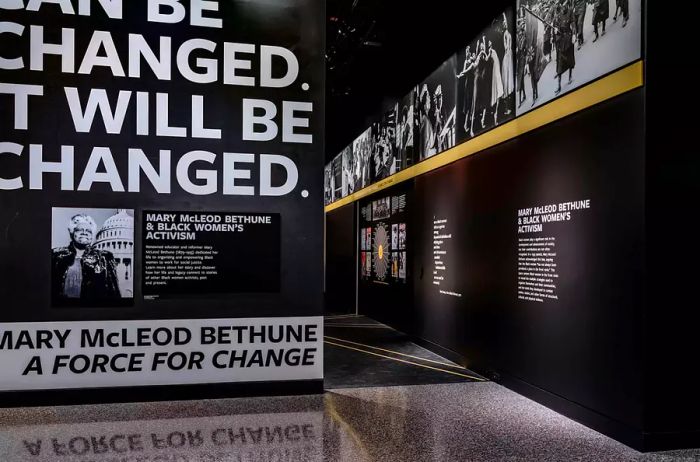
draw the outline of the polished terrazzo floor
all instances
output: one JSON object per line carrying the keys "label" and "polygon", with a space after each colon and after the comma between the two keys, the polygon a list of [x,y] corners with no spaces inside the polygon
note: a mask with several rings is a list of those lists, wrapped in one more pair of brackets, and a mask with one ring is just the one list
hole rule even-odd
{"label": "polished terrazzo floor", "polygon": [[335,390],[319,396],[238,399],[0,410],[0,460],[10,462],[43,461],[90,462],[168,462],[419,461],[679,461],[698,462],[700,450],[643,455],[491,382],[453,384]]}
{"label": "polished terrazzo floor", "polygon": [[326,357],[327,392],[321,396],[258,398],[13,409],[0,409],[0,462],[204,462],[439,461],[633,461],[648,462],[677,461],[700,462],[700,450],[650,454],[642,454],[494,383],[485,381],[471,372],[417,346],[401,334],[366,318],[342,317],[326,321]]}

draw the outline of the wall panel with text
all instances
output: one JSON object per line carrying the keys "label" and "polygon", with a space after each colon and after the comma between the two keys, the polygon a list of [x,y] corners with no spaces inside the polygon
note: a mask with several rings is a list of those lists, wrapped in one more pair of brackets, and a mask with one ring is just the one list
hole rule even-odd
{"label": "wall panel with text", "polygon": [[644,180],[643,91],[636,91],[479,154],[415,179],[414,223],[416,318],[414,334],[461,354],[479,370],[505,374],[631,425],[641,425],[640,394],[641,329],[644,275]]}
{"label": "wall panel with text", "polygon": [[359,202],[359,223],[358,227],[359,255],[359,283],[358,302],[359,312],[379,320],[389,322],[398,321],[403,327],[403,321],[410,321],[412,314],[413,281],[412,266],[413,257],[412,250],[412,182],[406,182],[375,195],[370,199]]}
{"label": "wall panel with text", "polygon": [[[149,2],[1,2],[0,79],[0,246],[0,391],[69,390],[120,387],[310,381],[320,390],[322,375],[321,315],[322,305],[322,186],[324,67],[324,4],[320,1],[293,0],[281,3],[237,1]],[[31,395],[38,400],[50,400],[48,393]],[[132,389],[123,399],[140,398]],[[0,405],[13,399],[0,393]],[[81,401],[88,393],[71,395]],[[119,395],[108,391],[110,401]]]}

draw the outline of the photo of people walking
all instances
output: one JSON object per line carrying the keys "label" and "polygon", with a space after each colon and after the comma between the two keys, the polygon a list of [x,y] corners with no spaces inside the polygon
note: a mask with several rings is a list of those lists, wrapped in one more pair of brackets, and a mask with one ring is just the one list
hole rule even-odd
{"label": "photo of people walking", "polygon": [[518,0],[516,27],[516,65],[517,113],[519,115],[636,60],[641,57],[642,23],[641,0]]}

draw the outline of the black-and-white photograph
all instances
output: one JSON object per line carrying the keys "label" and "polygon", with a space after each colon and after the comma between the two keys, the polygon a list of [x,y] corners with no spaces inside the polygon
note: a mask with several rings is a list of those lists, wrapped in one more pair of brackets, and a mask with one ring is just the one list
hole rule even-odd
{"label": "black-and-white photograph", "polygon": [[342,154],[338,154],[332,161],[333,189],[333,201],[336,201],[344,197],[342,194]]}
{"label": "black-and-white photograph", "polygon": [[518,0],[516,58],[517,115],[522,114],[561,95],[641,58],[642,0]]}
{"label": "black-and-white photograph", "polygon": [[398,252],[399,258],[399,263],[398,276],[400,280],[406,280],[406,259],[407,253],[405,252],[400,252],[399,254]]}
{"label": "black-and-white photograph", "polygon": [[370,127],[357,138],[354,140],[352,149],[354,160],[354,166],[353,177],[355,186],[353,191],[357,191],[369,185],[371,180],[372,158],[372,153],[373,149],[372,142],[372,128]]}
{"label": "black-and-white photograph", "polygon": [[406,224],[404,223],[400,223],[399,225],[398,238],[398,245],[397,249],[401,249],[402,250],[406,248]]}
{"label": "black-and-white photograph", "polygon": [[333,189],[331,184],[332,182],[332,162],[324,167],[324,204],[327,205],[333,202]]}
{"label": "black-and-white photograph", "polygon": [[392,238],[391,240],[392,244],[392,249],[398,249],[399,233],[399,225],[395,223],[396,224],[392,224]]}
{"label": "black-and-white photograph", "polygon": [[508,10],[494,19],[491,25],[480,34],[464,49],[457,54],[458,67],[456,76],[458,83],[457,142],[465,141],[513,118],[515,114],[514,26],[512,9]]}
{"label": "black-and-white photograph", "polygon": [[52,208],[51,270],[52,300],[55,306],[123,306],[133,299],[134,257],[134,215],[133,210],[122,209]]}
{"label": "black-and-white photograph", "polygon": [[352,145],[348,145],[341,153],[342,182],[341,189],[342,198],[354,193],[355,183],[353,172],[354,159],[352,149]]}
{"label": "black-and-white photograph", "polygon": [[372,217],[373,221],[386,219],[390,217],[391,213],[390,202],[390,197],[386,197],[377,200],[372,203]]}
{"label": "black-and-white photograph", "polygon": [[416,125],[414,116],[415,112],[415,103],[416,95],[415,91],[412,91],[398,103],[397,114],[396,142],[398,161],[398,170],[402,170],[412,165],[414,160],[414,151],[415,147],[414,140],[415,129]]}
{"label": "black-and-white photograph", "polygon": [[417,101],[418,108],[419,144],[419,158],[422,160],[456,146],[456,88],[457,84],[456,57],[454,56],[445,62],[419,86]]}
{"label": "black-and-white photograph", "polygon": [[388,111],[383,114],[380,121],[372,125],[372,129],[373,173],[372,182],[376,182],[396,173],[399,169],[398,152],[396,141],[397,104]]}

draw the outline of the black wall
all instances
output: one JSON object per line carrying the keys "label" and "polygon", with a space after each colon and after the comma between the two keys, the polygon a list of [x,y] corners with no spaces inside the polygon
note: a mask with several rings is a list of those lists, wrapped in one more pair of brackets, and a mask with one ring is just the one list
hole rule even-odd
{"label": "black wall", "polygon": [[647,92],[647,198],[648,262],[649,281],[648,290],[648,308],[646,317],[645,424],[648,435],[648,446],[653,449],[687,446],[700,446],[700,404],[697,381],[687,376],[697,362],[699,350],[697,327],[700,323],[695,291],[699,277],[696,263],[700,257],[700,247],[697,243],[697,228],[677,218],[697,209],[697,199],[700,195],[700,161],[697,155],[697,129],[694,117],[670,115],[686,108],[692,112],[698,105],[698,95],[693,91],[680,100],[667,97],[668,88],[675,86],[673,75],[667,71],[674,58],[665,51],[679,40],[689,39],[693,31],[681,28],[671,35],[668,31],[673,14],[661,5],[650,3],[648,17],[648,34],[654,34],[655,39],[649,42],[646,64]]}
{"label": "black wall", "polygon": [[352,203],[326,214],[326,218],[325,293],[325,313],[330,314],[338,314],[355,313],[357,261],[357,243],[355,217],[356,204]]}
{"label": "black wall", "polygon": [[[413,298],[396,289],[359,283],[360,311],[464,357],[467,366],[636,447],[641,447],[644,424],[643,375],[645,292],[645,198],[644,89],[639,89],[478,154],[416,178],[412,198],[412,230],[409,250],[413,257]],[[528,301],[518,299],[518,238],[555,236],[558,300]],[[579,200],[590,200],[590,209],[573,211],[570,221],[546,223],[541,233],[518,234],[518,209]],[[434,221],[447,219],[446,231],[453,237],[440,246],[448,253],[442,257],[447,268],[440,286],[434,285]],[[379,198],[383,192],[365,200]]]}
{"label": "black wall", "polygon": [[[94,1],[91,16],[61,13],[63,6],[43,3],[38,12],[1,8],[0,18],[24,26],[24,35],[2,34],[0,56],[24,57],[24,69],[0,71],[0,82],[7,84],[33,84],[43,86],[43,97],[32,97],[27,130],[15,126],[12,95],[2,95],[0,103],[0,141],[17,143],[25,147],[21,157],[0,154],[0,171],[3,178],[22,177],[23,188],[0,191],[0,324],[5,328],[19,322],[96,321],[144,320],[184,320],[197,319],[320,316],[322,312],[322,243],[325,65],[324,2],[317,0],[295,0],[284,2],[215,1],[218,12],[208,11],[205,17],[222,19],[222,28],[190,26],[190,14],[179,24],[147,22],[147,2],[123,2],[123,18],[109,19]],[[268,271],[280,285],[265,293],[252,292],[257,288],[245,287],[242,292],[220,295],[194,290],[188,295],[169,300],[144,298],[146,273],[141,255],[145,239],[139,232],[147,210],[213,213],[251,213],[279,215],[280,231],[268,245],[278,265],[236,255],[226,262],[226,268],[236,268],[220,276],[234,279],[249,266]],[[59,307],[51,298],[52,262],[52,224],[52,208],[133,209],[136,222],[133,301],[126,308],[115,302],[107,309],[93,297],[81,307]],[[100,64],[89,74],[64,72],[58,56],[46,56],[43,73],[30,69],[30,25],[44,27],[46,43],[61,43],[61,28],[75,29],[75,70],[79,68],[95,31],[107,31],[113,36],[119,60],[106,51],[112,65],[118,62],[128,70],[129,34],[141,34],[155,51],[162,37],[172,41],[171,78],[162,80],[142,62],[141,75],[124,77]],[[243,134],[243,99],[266,99],[279,107],[276,120],[281,125],[283,101],[306,101],[314,105],[308,126],[298,132],[313,135],[313,142],[284,142],[281,126],[277,137],[267,142],[245,140]],[[219,385],[152,389],[130,388],[26,394],[28,403],[80,402],[184,396],[222,395],[222,388],[229,396],[264,388],[271,393],[281,393],[291,385],[277,384],[270,386],[251,385],[247,390]],[[120,91],[134,92],[121,130],[107,130],[99,114],[87,134],[73,124],[64,89],[78,88],[83,106],[91,90],[105,89],[113,109]],[[162,193],[142,178],[140,191],[127,185],[129,148],[142,149],[156,166],[159,150],[171,151],[172,163],[165,175],[171,180],[172,190]],[[298,81],[283,88],[262,88],[259,74],[261,45],[274,45],[292,51],[298,62]],[[30,162],[29,145],[42,145],[45,161],[59,161],[61,145],[75,146],[75,177],[71,188],[62,186],[56,173],[46,174],[42,189],[30,189],[29,179],[36,162]],[[250,76],[256,75],[255,86],[225,85],[223,71],[224,42],[256,44]],[[214,82],[196,83],[176,68],[176,52],[182,44],[194,38],[213,41],[217,52],[194,51],[189,61],[194,73],[201,74],[203,64],[194,65],[194,58],[216,60],[218,72]],[[94,147],[110,147],[116,166],[116,175],[129,192],[101,181],[94,183],[89,191],[79,191],[79,183]],[[255,162],[242,184],[255,187],[254,195],[224,194],[223,158],[225,153],[254,153]],[[205,178],[195,178],[195,169],[217,171],[216,191],[196,194],[177,181],[176,165],[187,152],[204,150],[217,156],[211,164],[199,160],[189,168],[188,176],[201,187]],[[290,176],[277,166],[267,175],[261,165],[262,153],[279,154],[296,164],[299,178],[293,191],[279,197],[262,194],[260,178],[270,176],[272,186],[281,186]],[[172,136],[156,132],[156,92],[169,94],[169,126],[187,127],[187,136]],[[205,127],[221,129],[221,137],[207,138],[192,136],[192,96],[204,97]],[[136,92],[147,92],[150,102],[148,135],[138,134],[136,109],[145,110],[146,105],[136,101]],[[21,403],[16,396],[0,392],[0,405]],[[283,75],[284,66],[275,59],[274,76]],[[3,372],[5,380],[15,372],[7,366]],[[313,391],[321,391],[321,380],[314,380]],[[96,274],[104,272],[99,263],[93,266]],[[164,383],[183,383],[169,377]]]}
{"label": "black wall", "polygon": [[[40,13],[21,11],[3,11],[3,18],[22,24],[45,23],[47,38],[63,26],[76,28],[78,50],[85,50],[92,33],[100,25],[114,34],[122,64],[127,62],[126,31],[143,34],[153,44],[162,35],[172,36],[174,47],[191,38],[206,38],[223,46],[223,41],[277,45],[295,50],[300,64],[299,82],[307,82],[311,85],[307,98],[314,103],[313,123],[308,132],[314,134],[314,145],[282,143],[281,138],[262,144],[241,141],[240,109],[242,97],[258,98],[299,100],[301,83],[273,92],[268,89],[226,86],[219,82],[208,86],[187,82],[173,69],[173,81],[160,81],[144,66],[141,79],[115,79],[105,68],[97,67],[93,75],[62,74],[60,59],[48,57],[44,74],[25,70],[0,72],[0,82],[44,83],[46,96],[31,108],[28,131],[13,130],[12,104],[0,105],[0,124],[3,140],[25,145],[23,158],[2,156],[3,177],[24,176],[24,184],[28,184],[29,144],[43,144],[45,158],[54,161],[60,158],[60,145],[76,145],[76,188],[93,146],[110,146],[122,180],[126,185],[127,147],[140,148],[153,157],[161,148],[173,151],[172,194],[159,194],[144,182],[140,193],[114,193],[108,184],[96,184],[91,192],[61,191],[58,174],[46,174],[43,191],[1,191],[0,224],[4,231],[0,247],[3,263],[0,267],[2,310],[0,318],[2,322],[105,319],[169,319],[194,317],[218,317],[295,316],[320,314],[322,303],[322,249],[316,244],[322,240],[322,177],[324,76],[322,20],[324,5],[317,1],[294,1],[286,8],[221,1],[221,11],[213,16],[226,18],[224,29],[191,28],[185,24],[169,25],[146,23],[146,5],[124,3],[125,21],[103,21],[97,8],[93,18],[59,14],[59,7],[44,6]],[[210,212],[264,212],[281,213],[281,235],[280,292],[272,295],[239,294],[223,299],[145,301],[141,298],[141,261],[136,261],[134,309],[53,310],[50,300],[51,207],[110,208],[133,208],[138,224],[143,210]],[[135,135],[136,115],[131,106],[121,135],[107,134],[98,115],[89,134],[75,133],[63,94],[63,86],[77,86],[85,98],[91,88],[107,88],[111,101],[115,101],[118,90],[146,91],[170,93],[172,125],[191,127],[191,95],[205,95],[207,127],[223,128],[221,141],[153,136],[155,124],[155,101],[151,101],[151,136],[141,137]],[[179,158],[190,150],[205,150],[217,154],[215,165],[203,167],[222,170],[222,152],[283,153],[295,162],[299,171],[298,191],[281,197],[224,196],[220,177],[217,194],[202,196],[189,195],[177,185],[174,169]],[[23,40],[3,42],[2,56],[22,56],[29,67],[29,40],[26,32]],[[275,185],[282,184],[284,171],[275,172]],[[258,161],[251,173],[253,181],[260,176]],[[143,245],[137,232],[135,246],[138,254]],[[311,193],[306,201],[299,194],[305,189]],[[20,49],[15,52],[5,51],[13,44]],[[33,281],[34,290],[27,290],[28,281]],[[271,17],[277,21],[270,27]]]}
{"label": "black wall", "polygon": [[[433,290],[429,280],[416,285],[418,321],[416,334],[464,355],[477,370],[524,382],[604,415],[625,426],[641,429],[641,330],[644,305],[644,188],[643,91],[634,92],[417,179],[416,186],[418,230],[429,231],[433,215],[442,214],[453,220],[455,275],[462,299],[446,297]],[[558,300],[546,300],[542,303],[519,300],[517,277],[518,239],[530,236],[555,236],[557,240]],[[517,234],[517,210],[527,207],[590,198],[591,209],[574,212],[570,222],[545,224],[542,234]],[[430,235],[419,238],[423,255],[417,257],[415,264],[430,267]]]}
{"label": "black wall", "polygon": [[[645,87],[408,182],[415,191],[412,214],[412,241],[414,296],[400,310],[386,301],[402,296],[396,291],[379,291],[373,286],[360,285],[361,311],[462,357],[464,364],[538,401],[637,448],[651,451],[700,445],[700,402],[693,374],[698,355],[697,328],[700,321],[694,291],[698,278],[697,228],[690,223],[699,193],[695,118],[683,115],[697,107],[697,92],[689,91],[680,98],[670,97],[669,90],[678,86],[677,75],[669,71],[677,58],[667,52],[692,32],[692,27],[668,31],[676,12],[653,4],[645,34],[655,34],[645,57]],[[571,223],[550,224],[545,232],[558,238],[559,301],[538,303],[517,300],[517,210],[522,207],[590,198],[591,209],[576,215]],[[454,238],[445,245],[450,256],[445,256],[451,277],[445,285],[462,297],[437,294],[433,282],[434,220],[447,217]],[[371,202],[384,192],[365,199]]]}
{"label": "black wall", "polygon": [[[413,252],[415,239],[413,235],[415,228],[413,220],[413,182],[409,181],[383,191],[359,202],[360,209],[371,206],[372,201],[380,198],[401,196],[406,195],[406,210],[397,216],[392,216],[387,222],[405,222],[407,230],[406,235],[407,275],[405,282],[392,281],[388,277],[386,282],[377,281],[373,276],[365,279],[359,278],[358,299],[358,308],[360,313],[382,322],[388,323],[402,330],[409,332],[414,323],[413,298],[413,282],[415,277],[412,273],[414,257]],[[373,226],[376,222],[365,220],[360,216],[359,228],[366,226]],[[359,231],[355,234],[359,237]]]}
{"label": "black wall", "polygon": [[[662,55],[651,52],[647,72],[648,85],[493,148],[407,182],[402,187],[412,192],[409,223],[414,287],[411,295],[398,288],[359,283],[360,312],[381,320],[462,359],[467,366],[565,414],[638,449],[656,450],[698,446],[700,402],[695,381],[689,378],[697,360],[697,310],[693,309],[697,270],[692,268],[698,252],[694,228],[676,221],[693,210],[698,193],[698,160],[693,154],[692,121],[669,118],[675,104],[663,96],[666,80]],[[517,300],[518,209],[538,205],[590,198],[592,208],[575,212],[571,222],[546,224],[543,234],[557,236],[558,300],[539,303]],[[447,273],[445,289],[462,297],[440,294],[433,283],[434,259],[434,221],[447,218],[452,239],[444,244]],[[363,200],[364,205],[389,193],[384,191]]]}

